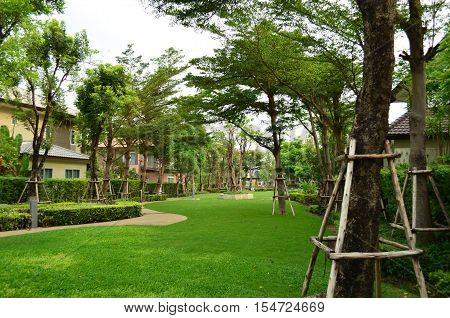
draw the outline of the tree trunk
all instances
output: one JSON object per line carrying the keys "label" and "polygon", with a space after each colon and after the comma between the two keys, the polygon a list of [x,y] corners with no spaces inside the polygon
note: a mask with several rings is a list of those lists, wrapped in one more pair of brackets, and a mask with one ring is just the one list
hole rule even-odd
{"label": "tree trunk", "polygon": [[[352,135],[356,140],[356,154],[362,154],[382,153],[388,130],[388,119],[392,85],[392,75],[394,63],[394,34],[395,0],[356,0],[362,14],[364,29],[364,49],[363,86],[356,107],[356,115]],[[356,160],[354,164],[354,168],[346,233],[343,246],[343,252],[374,252],[377,248],[379,224],[380,170],[382,166],[382,160]],[[339,260],[337,282],[334,297],[373,297],[374,265],[374,260]]]}
{"label": "tree trunk", "polygon": [[143,158],[143,164],[140,179],[140,184],[141,198],[141,202],[145,201],[144,200],[145,194],[146,176],[147,168],[148,156],[148,152],[146,151],[144,151]]}
{"label": "tree trunk", "polygon": [[108,193],[108,192],[110,185],[110,173],[114,158],[113,137],[111,133],[108,135],[106,147],[106,152],[107,150],[104,169],[104,173],[103,180],[104,178],[103,187],[103,192],[104,194]]}
{"label": "tree trunk", "polygon": [[320,146],[316,128],[314,123],[313,116],[311,110],[308,109],[309,116],[309,120],[311,127],[311,136],[312,134],[315,149],[319,167],[320,169],[320,173],[322,181],[326,179],[324,169],[325,171],[324,166],[322,158],[320,151]]}
{"label": "tree trunk", "polygon": [[[410,152],[409,161],[410,169],[426,170],[427,165],[426,150],[425,120],[426,118],[426,80],[425,61],[423,43],[424,39],[422,17],[422,8],[420,0],[409,0],[409,9],[410,15],[408,27],[405,31],[408,37],[410,46],[410,52],[409,61],[412,79],[412,85],[411,108],[409,117],[410,137]],[[417,177],[417,196],[416,201],[417,211],[416,226],[426,228],[433,227],[432,224],[427,186],[427,176],[420,173]],[[418,243],[425,243],[432,240],[432,232],[419,232],[416,237]]]}
{"label": "tree trunk", "polygon": [[129,182],[128,182],[130,166],[131,152],[131,150],[127,147],[124,155],[125,159],[125,163],[123,171],[122,186],[122,198],[128,198],[129,194]]}
{"label": "tree trunk", "polygon": [[163,191],[163,180],[165,169],[165,164],[163,160],[160,160],[159,165],[158,174],[158,178],[156,186],[154,191],[155,191],[156,194],[161,194]]}
{"label": "tree trunk", "polygon": [[277,118],[276,104],[274,94],[268,94],[271,123],[271,126],[273,142],[273,150],[272,152],[275,159],[275,176],[277,185],[278,193],[277,192],[278,198],[279,208],[280,214],[285,215],[286,213],[286,202],[284,184],[283,180],[279,179],[283,176],[283,169],[281,159],[281,134],[278,127]]}

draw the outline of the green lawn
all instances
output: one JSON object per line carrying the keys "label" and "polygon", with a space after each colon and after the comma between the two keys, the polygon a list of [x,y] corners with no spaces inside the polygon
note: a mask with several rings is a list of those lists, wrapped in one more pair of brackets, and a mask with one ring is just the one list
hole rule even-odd
{"label": "green lawn", "polygon": [[[152,210],[182,214],[188,217],[188,221],[165,227],[136,226],[87,228],[56,231],[0,239],[0,297],[298,297],[312,248],[307,237],[317,234],[321,219],[306,212],[306,208],[293,202],[297,216],[271,216],[271,193],[255,193],[255,200],[220,200],[217,194],[201,195],[199,200],[184,199],[148,204]],[[318,261],[311,288],[312,294],[325,291],[329,274],[324,270],[325,262],[322,254]],[[402,297],[403,291],[390,285],[383,285],[385,296]],[[327,270],[331,264],[327,262]]]}

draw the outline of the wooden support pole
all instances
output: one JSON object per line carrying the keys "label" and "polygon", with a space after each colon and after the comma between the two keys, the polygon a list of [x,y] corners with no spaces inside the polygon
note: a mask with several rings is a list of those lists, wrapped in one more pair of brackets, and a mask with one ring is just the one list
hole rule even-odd
{"label": "wooden support pole", "polygon": [[[342,162],[340,171],[338,177],[336,181],[329,201],[324,215],[317,239],[320,241],[327,239],[324,236],[324,235],[332,209],[339,191],[339,188],[344,176],[346,169],[346,162]],[[314,269],[317,258],[319,251],[319,247],[315,246],[314,250],[313,250],[305,277],[302,289],[301,296],[306,297],[308,292]]]}
{"label": "wooden support pole", "polygon": [[[374,263],[375,276],[376,294],[377,298],[382,298],[381,278],[381,261],[380,259],[376,259]],[[377,251],[379,251],[379,244],[377,244]]]}
{"label": "wooden support pole", "polygon": [[275,206],[276,198],[277,186],[277,182],[275,179],[274,191],[273,198],[272,211],[272,215],[276,214],[275,213]]}
{"label": "wooden support pole", "polygon": [[[417,221],[417,174],[413,174],[412,177],[412,230],[416,229]],[[416,236],[414,232],[415,231],[412,231],[413,236],[414,244],[416,243]],[[413,172],[417,171],[416,167],[413,167]]]}
{"label": "wooden support pole", "polygon": [[[349,161],[347,165],[346,177],[345,182],[343,198],[340,220],[335,249],[335,253],[341,253],[343,246],[345,236],[350,198],[350,193],[352,182],[353,173],[354,161]],[[327,292],[327,298],[333,298],[335,290],[338,271],[338,263],[333,259],[330,275]],[[356,141],[353,137],[350,140],[349,155],[354,155],[356,150]]]}
{"label": "wooden support pole", "polygon": [[439,204],[443,214],[444,214],[445,217],[447,222],[447,225],[450,225],[450,219],[445,206],[444,202],[443,202],[438,189],[435,182],[434,178],[430,175],[428,177],[434,191]]}
{"label": "wooden support pole", "polygon": [[[391,177],[394,188],[395,197],[398,205],[399,211],[403,224],[405,235],[408,245],[411,250],[415,250],[415,241],[412,234],[403,199],[399,183],[396,169],[394,160],[390,159],[389,158],[388,163],[391,173]],[[412,257],[412,261],[418,285],[420,294],[423,299],[428,297],[425,280],[419,263],[418,256]],[[385,153],[391,153],[391,147],[389,141],[385,141]]]}
{"label": "wooden support pole", "polygon": [[429,174],[433,171],[431,170],[417,170],[415,167],[413,170],[408,172],[410,174]]}
{"label": "wooden support pole", "polygon": [[[409,174],[406,174],[402,190],[402,198],[404,197],[404,193],[405,193],[409,177]],[[395,225],[398,221],[399,213],[399,209],[397,208],[394,221]],[[394,234],[394,228],[391,232],[391,238]]]}
{"label": "wooden support pole", "polygon": [[403,250],[409,249],[409,247],[400,243],[388,240],[380,237],[379,240],[380,243],[392,246],[399,248]]}
{"label": "wooden support pole", "polygon": [[333,250],[318,240],[318,237],[310,237],[310,241],[318,248],[325,252],[325,253],[329,258],[332,252],[333,254]]}
{"label": "wooden support pole", "polygon": [[378,252],[369,252],[365,253],[359,252],[337,253],[332,253],[329,258],[332,260],[353,259],[385,259],[398,258],[408,256],[417,256],[423,253],[421,250],[417,249],[412,250],[408,250],[400,251]]}
{"label": "wooden support pole", "polygon": [[356,160],[375,159],[389,159],[400,158],[402,154],[368,154],[356,155],[352,155],[348,154],[350,155],[343,155],[336,157],[337,162],[338,161],[347,160]]}

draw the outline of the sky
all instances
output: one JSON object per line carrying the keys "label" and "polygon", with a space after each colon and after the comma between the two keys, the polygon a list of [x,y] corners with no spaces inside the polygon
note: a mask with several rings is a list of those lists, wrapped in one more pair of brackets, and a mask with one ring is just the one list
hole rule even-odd
{"label": "sky", "polygon": [[[219,41],[206,32],[180,26],[176,24],[168,17],[158,17],[147,8],[138,0],[66,0],[65,13],[56,15],[55,17],[66,22],[69,33],[74,33],[82,30],[86,30],[92,48],[98,51],[91,59],[90,64],[110,62],[114,64],[116,56],[120,55],[129,43],[133,43],[135,52],[141,55],[147,60],[161,55],[166,48],[173,47],[183,51],[187,60],[205,55],[211,55],[214,49],[220,46]],[[405,103],[391,104],[390,123],[405,112]],[[304,129],[296,129],[290,135],[290,139],[305,135]],[[71,93],[67,101],[69,108],[73,103],[75,94]],[[86,67],[91,66],[86,63]]]}

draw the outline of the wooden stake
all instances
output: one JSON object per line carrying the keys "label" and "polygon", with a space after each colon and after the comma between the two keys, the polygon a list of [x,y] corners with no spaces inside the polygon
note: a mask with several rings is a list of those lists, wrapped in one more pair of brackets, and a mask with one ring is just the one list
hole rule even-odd
{"label": "wooden stake", "polygon": [[[402,190],[402,199],[404,196],[404,194],[406,190],[407,184],[409,178],[409,174],[406,174]],[[399,213],[399,209],[397,208],[394,221],[395,225],[398,221]],[[393,237],[394,233],[394,229],[392,229],[391,233],[391,237]]]}
{"label": "wooden stake", "polygon": [[443,202],[437,187],[434,178],[430,175],[428,175],[430,182],[434,191],[439,204],[444,215],[446,219],[448,225],[450,225],[450,219],[445,207],[444,202]]}
{"label": "wooden stake", "polygon": [[[412,234],[404,203],[402,194],[400,188],[399,182],[394,160],[389,158],[388,163],[391,172],[391,176],[392,182],[394,186],[394,191],[399,211],[403,224],[404,231],[408,246],[411,250],[415,250],[415,241]],[[425,280],[419,263],[418,256],[413,256],[412,261],[413,265],[419,289],[420,294],[423,299],[428,297]],[[391,149],[389,141],[385,141],[385,153],[391,153]]]}
{"label": "wooden stake", "polygon": [[[350,199],[350,192],[352,183],[353,169],[354,165],[354,161],[349,161],[347,165],[346,179],[345,182],[343,198],[340,220],[335,249],[335,253],[341,253],[342,251],[345,236],[345,232],[347,224],[348,211]],[[333,298],[335,290],[338,271],[338,266],[337,262],[333,259],[327,293],[327,298]],[[356,140],[353,138],[350,139],[349,155],[354,155],[356,148]]]}
{"label": "wooden stake", "polygon": [[[417,209],[417,174],[413,174],[412,177],[413,182],[412,183],[412,230],[416,229]],[[416,243],[416,236],[414,231],[412,231],[413,236],[414,244]],[[418,169],[414,166],[412,172],[414,173]]]}
{"label": "wooden stake", "polygon": [[[375,275],[376,294],[377,298],[382,298],[381,278],[381,261],[380,259],[376,259],[374,263]],[[377,244],[377,251],[379,251],[379,244]]]}
{"label": "wooden stake", "polygon": [[[342,162],[340,172],[336,181],[328,204],[324,215],[317,239],[320,241],[324,239],[324,235],[332,209],[339,191],[340,185],[343,179],[345,173],[346,167],[346,162]],[[302,297],[306,297],[308,292],[314,269],[317,258],[319,251],[319,247],[315,246],[311,256],[309,265],[306,273],[302,290],[301,295]]]}

